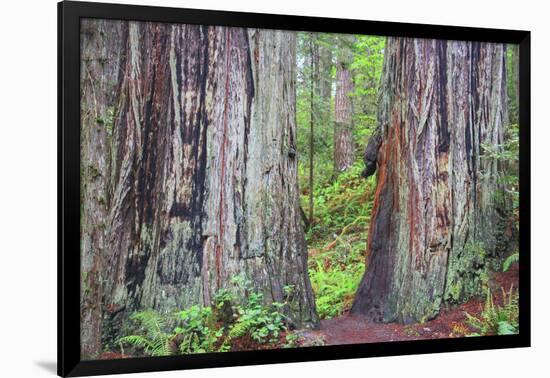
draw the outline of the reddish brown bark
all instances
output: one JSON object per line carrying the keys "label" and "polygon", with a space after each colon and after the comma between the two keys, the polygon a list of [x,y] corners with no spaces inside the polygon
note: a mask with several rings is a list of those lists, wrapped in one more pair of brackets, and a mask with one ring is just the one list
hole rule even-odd
{"label": "reddish brown bark", "polygon": [[[116,107],[110,140],[97,155],[112,162],[105,170],[104,188],[109,188],[101,215],[93,222],[103,224],[105,247],[100,254],[102,278],[101,293],[89,299],[103,306],[94,316],[106,342],[115,340],[129,312],[151,308],[163,312],[174,311],[195,304],[209,305],[217,289],[228,288],[243,294],[244,288],[234,287],[230,280],[237,275],[252,280],[256,289],[263,292],[266,302],[287,302],[286,313],[295,326],[316,326],[318,322],[306,265],[307,253],[300,217],[295,150],[295,37],[293,33],[217,27],[130,22],[124,23],[123,58],[120,64],[121,79],[115,94]],[[293,286],[293,296],[285,297],[285,286]],[[84,347],[83,356],[92,357]],[[85,142],[83,148],[94,148]]]}
{"label": "reddish brown bark", "polygon": [[[383,74],[382,94],[379,113],[380,141],[375,140],[371,147],[377,150],[378,179],[367,251],[367,268],[352,308],[352,313],[367,315],[378,321],[392,321],[409,322],[426,320],[437,315],[443,303],[461,302],[478,293],[492,263],[501,253],[503,211],[502,186],[498,182],[500,167],[496,159],[484,156],[483,145],[501,148],[504,124],[507,120],[504,66],[504,46],[498,44],[395,38],[388,38]],[[372,149],[368,150],[368,162],[372,163]]]}
{"label": "reddish brown bark", "polygon": [[122,23],[114,21],[83,19],[81,26],[81,122],[81,160],[84,162],[81,167],[81,275],[81,323],[87,325],[81,329],[82,354],[95,358],[101,353],[102,283],[104,277],[105,229],[108,210],[107,202],[108,196],[109,148],[115,102],[115,93],[119,75],[120,52],[122,48]]}

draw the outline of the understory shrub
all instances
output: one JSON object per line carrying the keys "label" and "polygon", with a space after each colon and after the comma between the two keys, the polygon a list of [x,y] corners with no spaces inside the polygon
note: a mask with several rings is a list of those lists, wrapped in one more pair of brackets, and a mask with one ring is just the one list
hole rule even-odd
{"label": "understory shrub", "polygon": [[[265,305],[263,293],[252,290],[250,283],[239,276],[233,279],[233,284],[246,284],[244,291],[249,293],[244,299],[239,300],[233,291],[226,288],[218,290],[214,296],[213,303],[209,306],[194,305],[182,311],[170,314],[161,314],[151,310],[133,313],[130,318],[134,325],[130,327],[132,334],[119,338],[118,343],[125,354],[124,348],[130,348],[132,353],[136,355],[164,356],[169,355],[231,351],[241,339],[249,339],[259,345],[275,345],[280,342],[284,343],[282,336],[287,333],[286,318],[282,311],[287,304],[275,302]],[[288,294],[294,289],[288,285],[285,290]]]}

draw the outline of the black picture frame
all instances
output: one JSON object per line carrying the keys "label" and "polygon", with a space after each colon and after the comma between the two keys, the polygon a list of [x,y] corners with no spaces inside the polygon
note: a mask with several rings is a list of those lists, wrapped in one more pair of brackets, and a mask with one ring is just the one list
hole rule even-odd
{"label": "black picture frame", "polygon": [[[530,346],[531,327],[530,322],[530,32],[510,30],[340,19],[250,13],[97,3],[63,1],[58,4],[58,375],[63,376],[76,376],[189,369],[230,366],[357,358],[382,356],[523,347]],[[520,272],[520,300],[519,335],[390,342],[364,344],[191,355],[183,356],[84,361],[80,361],[80,311],[79,284],[80,280],[79,179],[80,153],[79,22],[83,17],[95,18],[248,27],[303,31],[346,33],[511,43],[520,44],[520,97],[519,101],[520,135]]]}

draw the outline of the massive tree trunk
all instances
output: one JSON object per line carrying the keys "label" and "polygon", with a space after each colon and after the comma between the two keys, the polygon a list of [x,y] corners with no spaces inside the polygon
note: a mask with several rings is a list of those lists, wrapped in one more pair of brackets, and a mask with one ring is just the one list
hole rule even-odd
{"label": "massive tree trunk", "polygon": [[335,99],[334,122],[334,169],[336,174],[347,169],[353,165],[354,159],[353,126],[353,121],[352,100],[350,96],[353,90],[352,76],[350,66],[352,59],[349,36],[339,38],[340,51],[337,58],[336,73],[336,88]]}
{"label": "massive tree trunk", "polygon": [[[299,210],[299,199],[296,147],[296,36],[294,32],[258,30],[249,30],[250,50],[253,57],[252,70],[255,93],[252,104],[250,132],[248,136],[248,153],[245,206],[246,248],[241,258],[257,287],[261,287],[269,300],[281,301],[285,300],[290,304],[287,312],[296,327],[315,327],[319,324],[307,268],[307,248]],[[286,299],[284,287],[291,285],[292,291]]]}
{"label": "massive tree trunk", "polygon": [[[499,260],[505,240],[502,227],[505,215],[502,192],[497,176],[501,168],[497,160],[484,155],[484,144],[498,149],[503,141],[503,124],[507,122],[505,66],[505,48],[501,44],[398,38],[389,38],[386,46],[379,117],[380,134],[371,147],[377,149],[378,179],[367,250],[367,269],[359,287],[351,313],[367,315],[377,321],[414,322],[436,317],[443,303],[461,302],[478,293],[492,263]],[[367,151],[370,159],[373,151]]]}
{"label": "massive tree trunk", "polygon": [[81,159],[83,163],[81,167],[81,282],[80,286],[81,304],[81,324],[85,325],[81,330],[82,354],[96,358],[101,351],[101,320],[102,316],[101,301],[102,294],[101,285],[103,277],[103,258],[105,250],[105,224],[107,212],[109,157],[109,142],[113,119],[116,85],[118,80],[120,53],[122,49],[122,23],[114,21],[83,19],[81,25]]}
{"label": "massive tree trunk", "polygon": [[[299,327],[316,326],[318,321],[307,271],[307,250],[300,218],[297,179],[295,100],[295,38],[293,33],[230,28],[129,22],[125,26],[125,52],[121,67],[122,73],[111,145],[100,153],[112,160],[104,187],[111,188],[105,201],[103,214],[93,222],[105,224],[105,252],[99,255],[103,261],[103,335],[106,343],[115,338],[128,312],[149,308],[169,312],[197,303],[209,305],[216,290],[225,287],[242,292],[244,288],[234,287],[230,278],[240,275],[252,281],[255,288],[263,292],[266,301],[289,302],[285,310],[294,325]],[[292,295],[285,297],[285,286],[293,286]]]}

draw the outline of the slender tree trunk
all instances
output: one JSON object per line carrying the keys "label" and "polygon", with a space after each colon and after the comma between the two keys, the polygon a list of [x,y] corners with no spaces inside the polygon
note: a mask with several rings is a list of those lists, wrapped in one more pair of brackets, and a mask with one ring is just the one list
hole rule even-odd
{"label": "slender tree trunk", "polygon": [[336,174],[347,169],[353,165],[354,159],[353,126],[352,100],[350,96],[353,90],[353,85],[350,66],[352,59],[352,55],[348,45],[349,42],[343,36],[340,45],[340,54],[338,55],[336,69],[336,87],[335,102],[334,125],[334,169]]}
{"label": "slender tree trunk", "polygon": [[367,251],[367,269],[356,295],[351,313],[367,315],[377,321],[413,322],[433,318],[438,314],[442,304],[461,302],[478,293],[492,263],[499,261],[502,245],[506,243],[502,227],[504,215],[502,189],[496,178],[501,168],[496,160],[484,154],[484,145],[499,147],[503,141],[503,124],[507,121],[504,46],[499,44],[400,38],[389,38],[386,46],[379,117],[380,137],[377,158],[378,169],[376,193]]}
{"label": "slender tree trunk", "polygon": [[319,48],[319,65],[318,73],[319,90],[320,96],[318,113],[319,125],[324,129],[328,128],[330,123],[331,111],[332,87],[331,71],[333,66],[332,57],[332,52],[330,48],[322,45]]}
{"label": "slender tree trunk", "polygon": [[312,32],[310,35],[310,112],[309,148],[309,220],[310,224],[313,223],[314,209],[314,127],[316,115],[315,97],[316,91],[319,87],[318,79],[319,77],[319,70],[318,47],[314,41],[314,35]]}
{"label": "slender tree trunk", "polygon": [[513,45],[509,44],[511,45],[507,45],[507,49],[509,49],[507,63],[506,61],[507,66],[508,76],[507,75],[508,83],[509,112],[510,120],[511,123],[518,123],[519,113],[519,45]]}
{"label": "slender tree trunk", "polygon": [[81,159],[84,163],[81,167],[81,236],[81,323],[87,326],[81,328],[81,352],[82,356],[97,357],[102,350],[101,341],[102,314],[101,303],[102,295],[101,284],[103,277],[103,256],[105,249],[105,223],[107,212],[109,153],[109,143],[114,111],[114,94],[118,79],[119,55],[122,48],[122,23],[114,21],[83,19],[81,26],[81,140]]}
{"label": "slender tree trunk", "polygon": [[[120,66],[122,74],[110,149],[101,153],[112,160],[106,186],[111,188],[104,211],[95,224],[103,220],[107,242],[102,256],[104,317],[103,328],[104,343],[118,337],[122,322],[130,312],[150,308],[165,312],[173,311],[197,303],[209,305],[216,290],[226,288],[243,292],[231,282],[237,274],[252,281],[256,289],[263,292],[266,302],[288,302],[287,314],[296,327],[315,327],[318,323],[312,291],[307,271],[307,250],[300,218],[297,179],[295,99],[295,38],[293,33],[233,28],[129,22],[125,32],[125,54]],[[287,286],[293,288],[290,295],[284,294]]]}

